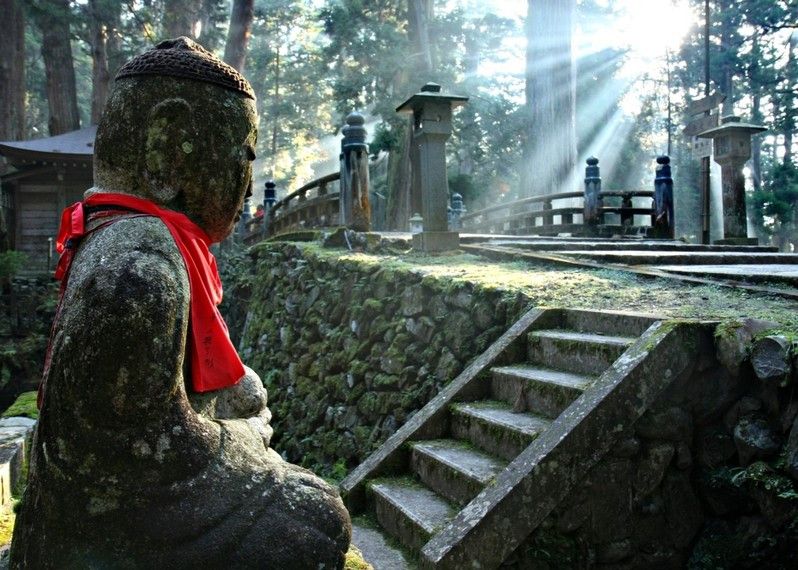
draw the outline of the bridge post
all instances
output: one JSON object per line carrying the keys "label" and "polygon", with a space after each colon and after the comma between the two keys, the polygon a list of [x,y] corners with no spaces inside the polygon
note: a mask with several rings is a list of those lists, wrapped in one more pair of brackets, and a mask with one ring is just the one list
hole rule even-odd
{"label": "bridge post", "polygon": [[420,185],[424,226],[424,231],[413,236],[413,247],[426,252],[441,251],[455,249],[459,246],[459,237],[457,232],[450,232],[448,227],[447,212],[449,193],[446,168],[445,144],[452,131],[452,119],[453,109],[457,106],[465,104],[467,97],[440,94],[440,85],[428,83],[417,93],[397,108],[398,113],[413,113],[413,127],[412,144],[418,151],[417,171],[418,177],[414,176]]}
{"label": "bridge post", "polygon": [[583,222],[585,235],[598,235],[598,226],[603,225],[603,215],[602,210],[603,204],[603,200],[601,196],[601,188],[602,182],[600,176],[599,159],[595,157],[589,157],[586,162],[584,185],[584,205]]}
{"label": "bridge post", "polygon": [[346,118],[346,124],[342,130],[343,137],[341,142],[339,211],[341,224],[357,231],[369,231],[371,218],[369,198],[369,188],[368,147],[366,139],[365,119],[360,113],[352,112]]}
{"label": "bridge post", "polygon": [[624,192],[622,196],[621,211],[620,215],[621,217],[621,226],[624,228],[624,232],[628,231],[634,224],[634,213],[632,212],[633,206],[633,192]]}
{"label": "bridge post", "polygon": [[276,184],[272,179],[265,182],[264,195],[264,211],[262,227],[263,237],[268,236],[271,228],[272,212],[272,208],[276,201]]}
{"label": "bridge post", "polygon": [[673,239],[675,235],[674,220],[673,187],[673,180],[671,175],[670,158],[667,156],[661,156],[656,159],[657,164],[655,174],[655,179],[654,183],[655,193],[653,204],[652,221],[652,225],[654,237]]}

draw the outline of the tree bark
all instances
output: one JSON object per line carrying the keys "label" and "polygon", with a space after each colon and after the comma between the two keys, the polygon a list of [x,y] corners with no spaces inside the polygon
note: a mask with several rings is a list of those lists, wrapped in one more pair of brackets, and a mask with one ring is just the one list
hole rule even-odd
{"label": "tree bark", "polygon": [[49,111],[50,115],[48,123],[49,133],[52,136],[78,129],[80,125],[76,91],[76,83],[70,39],[70,16],[69,0],[42,0],[39,4],[40,9],[35,12],[36,22],[42,33],[41,52],[45,69]]}
{"label": "tree bark", "polygon": [[109,30],[100,5],[100,0],[90,0],[89,5],[91,37],[92,73],[92,93],[91,124],[98,124],[109,91],[110,77],[108,58],[108,34]]}
{"label": "tree bark", "polygon": [[723,62],[721,69],[720,86],[720,90],[726,97],[722,105],[722,116],[734,115],[734,72],[733,63],[736,55],[732,46],[735,29],[734,24],[732,20],[733,8],[728,0],[723,0],[719,2],[719,13],[721,26],[720,33],[720,48],[723,55],[721,58]]}
{"label": "tree bark", "polygon": [[224,57],[224,61],[240,72],[243,72],[251,30],[252,23],[254,16],[254,0],[234,0],[231,14],[229,30],[225,47]]}
{"label": "tree bark", "polygon": [[412,130],[408,120],[402,125],[393,127],[402,130],[399,139],[400,143],[398,148],[391,150],[388,160],[387,184],[388,192],[386,219],[387,228],[399,231],[408,231],[409,218],[411,217],[410,194],[412,175],[410,162]]}
{"label": "tree bark", "polygon": [[202,0],[164,0],[163,31],[164,39],[169,39],[184,36],[189,37],[193,39],[197,39],[197,25],[200,20],[200,16],[202,9]]}
{"label": "tree bark", "polygon": [[798,61],[796,61],[796,51],[798,51],[798,33],[793,32],[790,37],[788,44],[788,57],[784,72],[787,82],[786,87],[787,93],[784,100],[785,113],[784,124],[784,149],[783,164],[787,165],[793,162],[793,142],[796,125],[796,115],[798,115],[798,110],[795,106],[795,88],[798,81]]}
{"label": "tree bark", "polygon": [[[435,58],[429,34],[429,23],[434,17],[434,0],[408,0],[407,9],[408,29],[407,33],[413,52],[410,57],[410,65],[407,73],[399,74],[393,92],[408,94],[418,90],[426,81],[431,80],[435,67]],[[389,228],[403,231],[407,231],[411,210],[411,187],[413,178],[410,162],[413,131],[410,125],[395,122],[393,127],[400,130],[397,147],[391,151],[389,158],[387,181],[388,202],[386,222]],[[409,84],[411,76],[418,84],[414,86]]]}
{"label": "tree bark", "polygon": [[414,67],[425,75],[431,73],[436,66],[432,47],[429,36],[429,22],[434,16],[434,9],[433,0],[408,0],[408,35],[414,49],[412,59],[416,62]]}
{"label": "tree bark", "polygon": [[24,121],[25,79],[24,64],[25,59],[24,46],[24,15],[21,3],[17,0],[0,0],[0,19],[3,23],[3,31],[0,35],[0,140],[22,140],[24,133]]}
{"label": "tree bark", "polygon": [[527,47],[526,52],[526,100],[525,104],[526,138],[524,153],[525,174],[521,191],[522,197],[552,193],[574,189],[569,186],[577,168],[577,159],[575,125],[575,69],[572,45],[572,29],[575,11],[575,0],[528,0],[528,10],[526,22]]}

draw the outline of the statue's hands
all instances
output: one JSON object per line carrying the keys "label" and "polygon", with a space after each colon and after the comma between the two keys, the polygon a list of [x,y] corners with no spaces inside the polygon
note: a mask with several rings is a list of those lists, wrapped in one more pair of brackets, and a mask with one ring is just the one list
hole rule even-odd
{"label": "statue's hands", "polygon": [[[245,366],[245,374],[237,384],[218,392],[215,409],[215,418],[220,419],[232,419],[249,418],[260,416],[265,409],[268,413],[267,402],[267,392],[257,374],[250,368]],[[268,419],[272,416],[269,412]]]}
{"label": "statue's hands", "polygon": [[197,412],[211,420],[244,420],[254,432],[260,436],[266,448],[269,447],[273,430],[270,425],[271,413],[267,405],[267,392],[257,374],[250,368],[245,366],[245,374],[237,384],[220,390],[201,394],[189,393],[189,398],[193,407]]}

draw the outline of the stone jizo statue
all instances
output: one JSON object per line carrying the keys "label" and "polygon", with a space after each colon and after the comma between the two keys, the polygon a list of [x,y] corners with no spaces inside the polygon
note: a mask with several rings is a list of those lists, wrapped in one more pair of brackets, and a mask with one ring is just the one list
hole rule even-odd
{"label": "stone jizo statue", "polygon": [[266,393],[257,375],[243,366],[231,346],[217,308],[222,292],[209,244],[223,239],[232,231],[250,186],[257,124],[253,90],[241,75],[187,38],[167,41],[127,63],[119,72],[98,130],[95,146],[95,186],[61,218],[59,275],[63,286],[40,395],[41,413],[35,437],[28,486],[17,518],[11,552],[11,568],[151,569],[342,568],[351,533],[349,517],[336,491],[308,471],[283,461],[269,446],[270,432]]}

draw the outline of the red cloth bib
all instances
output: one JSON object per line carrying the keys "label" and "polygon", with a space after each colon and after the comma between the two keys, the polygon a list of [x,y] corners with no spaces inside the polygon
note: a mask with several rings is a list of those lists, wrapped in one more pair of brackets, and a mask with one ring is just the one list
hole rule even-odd
{"label": "red cloth bib", "polygon": [[190,283],[190,327],[188,343],[190,358],[192,389],[197,392],[212,391],[236,384],[244,376],[244,366],[230,340],[228,329],[217,307],[222,299],[222,285],[214,257],[209,250],[211,240],[203,230],[182,213],[162,208],[147,200],[123,194],[94,194],[82,202],[77,202],[63,211],[55,249],[61,254],[54,277],[62,282],[62,293],[67,280],[70,267],[79,241],[86,233],[84,207],[107,206],[111,208],[116,207],[136,213],[159,218],[168,228],[184,260]]}

